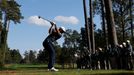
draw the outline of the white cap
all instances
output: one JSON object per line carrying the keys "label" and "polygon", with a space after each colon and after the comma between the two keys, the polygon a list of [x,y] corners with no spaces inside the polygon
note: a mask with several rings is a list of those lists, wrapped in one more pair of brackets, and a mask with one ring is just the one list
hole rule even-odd
{"label": "white cap", "polygon": [[126,46],[126,44],[127,43],[123,42],[123,45]]}
{"label": "white cap", "polygon": [[122,45],[118,45],[122,48],[124,46]]}
{"label": "white cap", "polygon": [[102,48],[99,48],[100,51],[102,51]]}
{"label": "white cap", "polygon": [[128,41],[127,39],[127,43],[130,43],[129,39]]}
{"label": "white cap", "polygon": [[65,27],[59,27],[65,32],[66,31]]}

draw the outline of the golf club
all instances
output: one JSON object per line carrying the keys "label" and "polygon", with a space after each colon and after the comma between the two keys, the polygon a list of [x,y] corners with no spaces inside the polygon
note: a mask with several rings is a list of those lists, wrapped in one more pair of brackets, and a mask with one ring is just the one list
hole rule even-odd
{"label": "golf club", "polygon": [[52,24],[56,25],[56,23],[44,18],[40,16],[38,16],[39,20],[40,18],[49,22]]}
{"label": "golf club", "polygon": [[40,16],[38,16],[39,20],[40,18],[49,22],[53,22]]}

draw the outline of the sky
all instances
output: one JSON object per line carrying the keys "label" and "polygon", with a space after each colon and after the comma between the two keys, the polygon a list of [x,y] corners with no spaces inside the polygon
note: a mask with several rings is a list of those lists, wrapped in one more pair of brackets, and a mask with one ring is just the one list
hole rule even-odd
{"label": "sky", "polygon": [[[46,38],[48,34],[48,30],[50,26],[50,23],[43,19],[39,19],[38,16],[40,16],[43,18],[53,21],[57,24],[58,27],[63,26],[67,29],[77,30],[79,33],[81,27],[84,27],[84,21],[83,0],[16,0],[18,4],[22,5],[21,6],[20,9],[22,14],[24,17],[20,24],[15,24],[12,22],[11,22],[8,35],[8,44],[9,48],[14,49],[19,49],[21,54],[23,55],[26,50],[33,50],[38,51],[39,49],[43,49],[42,43],[45,38]],[[97,24],[97,27],[101,27],[99,25],[100,22],[99,17],[95,17],[93,22]],[[61,39],[57,41],[61,44],[64,41],[62,37]],[[87,9],[89,9],[88,7]]]}

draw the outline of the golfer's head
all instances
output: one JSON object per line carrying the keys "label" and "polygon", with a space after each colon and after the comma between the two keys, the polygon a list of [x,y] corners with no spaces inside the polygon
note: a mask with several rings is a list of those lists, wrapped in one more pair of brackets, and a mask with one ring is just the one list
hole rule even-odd
{"label": "golfer's head", "polygon": [[65,33],[66,30],[65,27],[60,27],[59,30],[61,33]]}

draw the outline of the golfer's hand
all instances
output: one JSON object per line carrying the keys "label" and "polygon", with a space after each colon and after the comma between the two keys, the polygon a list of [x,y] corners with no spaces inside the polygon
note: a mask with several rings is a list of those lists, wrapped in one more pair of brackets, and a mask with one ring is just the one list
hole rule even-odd
{"label": "golfer's hand", "polygon": [[50,22],[52,26],[55,25],[57,24],[54,22]]}

